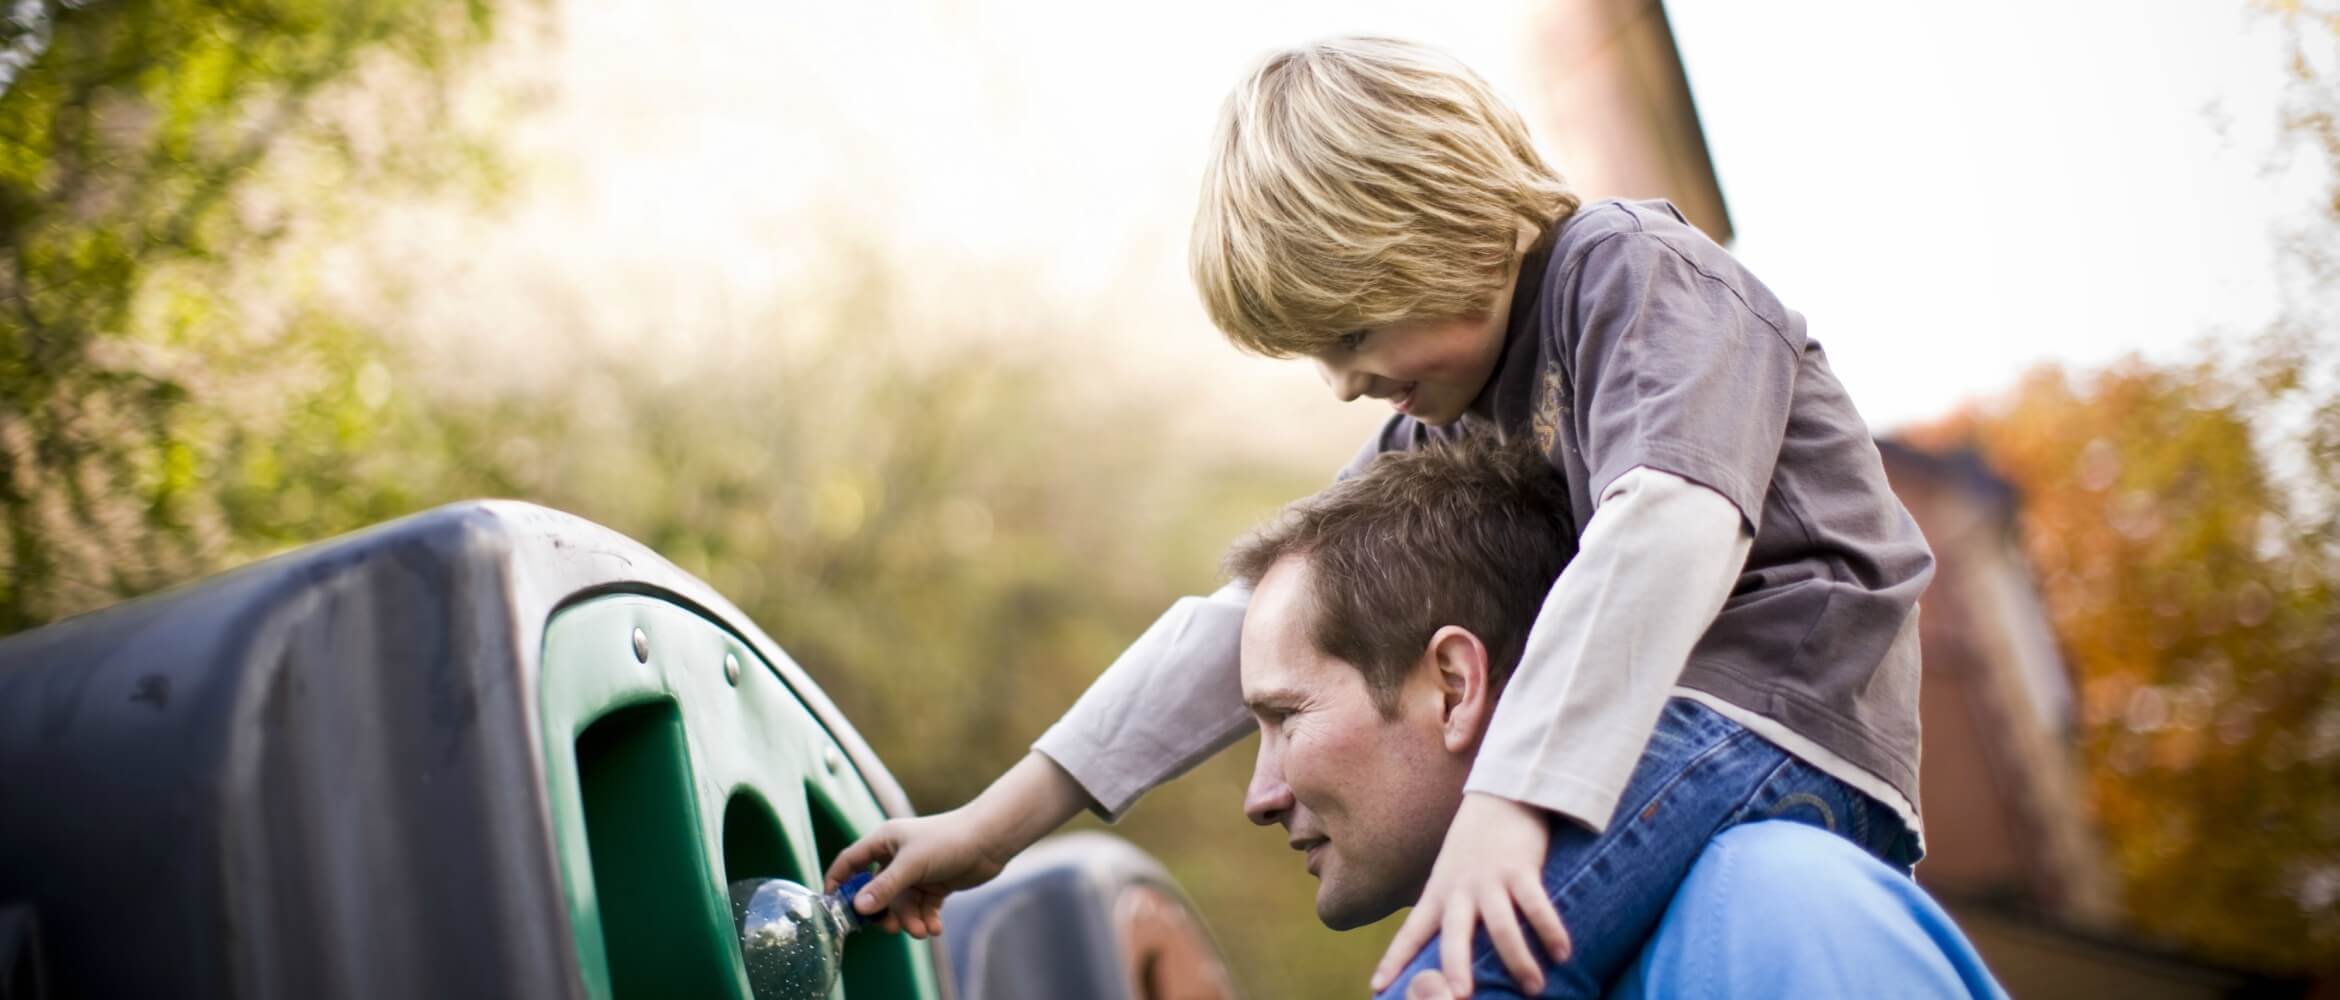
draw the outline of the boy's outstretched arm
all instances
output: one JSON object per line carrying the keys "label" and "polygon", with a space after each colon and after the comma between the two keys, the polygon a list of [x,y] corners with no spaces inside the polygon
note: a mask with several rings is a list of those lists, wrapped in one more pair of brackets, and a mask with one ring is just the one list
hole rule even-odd
{"label": "boy's outstretched arm", "polygon": [[883,866],[851,904],[862,914],[887,913],[880,924],[889,931],[906,931],[921,939],[941,933],[940,908],[949,893],[989,882],[1016,855],[1093,804],[1072,777],[1045,756],[1032,752],[968,804],[937,815],[887,820],[841,852],[827,870],[825,887],[832,892],[844,879],[874,863]]}
{"label": "boy's outstretched arm", "polygon": [[1237,668],[1240,628],[1249,588],[1230,584],[1207,597],[1183,597],[1129,648],[1035,744],[1032,752],[966,806],[931,816],[887,821],[839,854],[826,873],[829,888],[874,863],[884,866],[853,904],[867,915],[890,909],[880,925],[924,938],[940,931],[939,908],[949,893],[988,882],[1016,855],[1085,809],[1113,822],[1146,791],[1182,773],[1251,729],[1251,718],[1242,704]]}

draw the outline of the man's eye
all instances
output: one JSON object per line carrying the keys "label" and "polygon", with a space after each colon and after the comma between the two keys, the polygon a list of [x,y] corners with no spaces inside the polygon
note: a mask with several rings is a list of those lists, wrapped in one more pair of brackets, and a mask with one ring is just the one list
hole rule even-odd
{"label": "man's eye", "polygon": [[1370,334],[1370,330],[1361,329],[1343,334],[1339,340],[1340,345],[1346,350],[1353,352],[1361,348],[1362,344]]}

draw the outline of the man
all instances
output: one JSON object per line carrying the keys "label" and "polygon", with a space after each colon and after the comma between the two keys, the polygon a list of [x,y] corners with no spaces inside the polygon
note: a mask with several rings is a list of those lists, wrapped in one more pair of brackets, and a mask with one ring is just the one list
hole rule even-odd
{"label": "man", "polygon": [[[1282,825],[1318,883],[1317,915],[1329,927],[1346,930],[1375,922],[1420,898],[1507,678],[1545,593],[1575,550],[1564,486],[1538,455],[1483,444],[1381,456],[1366,472],[1293,506],[1234,548],[1229,573],[1253,589],[1242,631],[1240,678],[1262,736],[1245,810],[1254,823]],[[1577,927],[1573,941],[1557,925],[1524,927],[1508,900],[1487,907],[1481,941],[1435,941],[1389,988],[1388,996],[1449,996],[1447,980],[1422,969],[1468,965],[1479,996],[1528,996],[1546,991],[1580,953],[1598,950],[1608,968],[1627,967],[1626,985],[1661,995],[1685,989],[1784,992],[1800,995],[1997,995],[1963,940],[1906,878],[1855,847],[1866,835],[1860,801],[1818,795],[1825,785],[1798,781],[1794,760],[1779,752],[1778,776],[1739,808],[1726,812],[1677,809],[1663,787],[1628,790],[1640,836],[1707,839],[1748,821],[1777,817],[1809,824],[1794,830],[1743,828],[1718,840],[1690,871],[1646,872],[1648,879],[1684,879],[1667,916],[1630,928]],[[1752,904],[1769,909],[1796,892],[1826,904],[1800,908],[1795,941],[1772,921],[1740,919]],[[1513,980],[1523,957],[1546,975]],[[1683,934],[1726,946],[1687,949]]]}

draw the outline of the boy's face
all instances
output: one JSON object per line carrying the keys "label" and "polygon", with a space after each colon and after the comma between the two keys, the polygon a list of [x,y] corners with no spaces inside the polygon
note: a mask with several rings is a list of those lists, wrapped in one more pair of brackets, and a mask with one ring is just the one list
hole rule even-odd
{"label": "boy's face", "polygon": [[1404,321],[1351,333],[1340,343],[1309,356],[1342,403],[1364,396],[1388,400],[1397,411],[1436,427],[1458,421],[1485,388],[1504,349],[1515,284],[1526,255],[1542,229],[1522,224],[1513,255],[1484,314],[1455,318]]}
{"label": "boy's face", "polygon": [[1420,321],[1404,321],[1351,334],[1347,341],[1310,356],[1329,386],[1343,403],[1364,396],[1388,400],[1394,409],[1430,425],[1446,425],[1460,418],[1486,385],[1503,350],[1507,309],[1495,309],[1482,316]]}

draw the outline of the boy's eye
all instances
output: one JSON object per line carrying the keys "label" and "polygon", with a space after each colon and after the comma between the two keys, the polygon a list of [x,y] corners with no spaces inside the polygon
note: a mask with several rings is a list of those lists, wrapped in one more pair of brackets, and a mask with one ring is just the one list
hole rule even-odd
{"label": "boy's eye", "polygon": [[1352,352],[1359,349],[1371,332],[1367,329],[1360,329],[1343,334],[1339,339],[1339,343],[1344,349]]}

